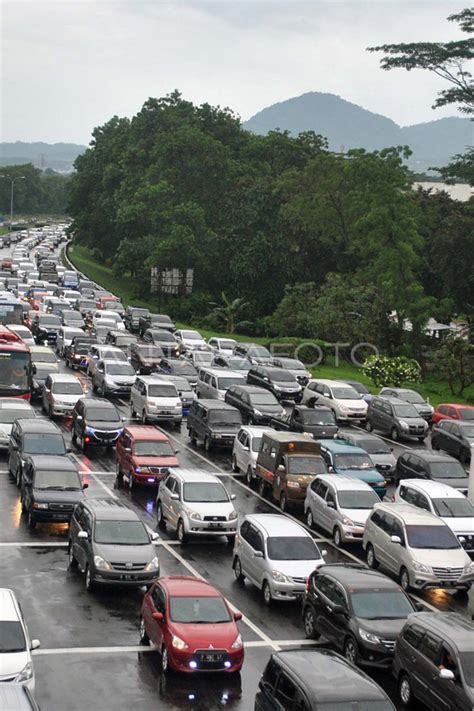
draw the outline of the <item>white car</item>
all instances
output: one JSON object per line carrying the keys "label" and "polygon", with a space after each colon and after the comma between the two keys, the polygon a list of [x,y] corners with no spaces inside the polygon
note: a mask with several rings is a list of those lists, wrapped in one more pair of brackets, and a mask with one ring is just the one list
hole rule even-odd
{"label": "white car", "polygon": [[470,554],[474,554],[474,507],[463,493],[454,487],[431,480],[415,479],[405,479],[399,485],[393,497],[395,502],[404,503],[429,511],[443,520],[455,534],[463,547]]}
{"label": "white car", "polygon": [[84,396],[84,392],[81,383],[76,376],[69,374],[52,374],[46,378],[43,389],[43,395],[42,410],[52,418],[56,415],[66,415],[71,413],[79,399]]}
{"label": "white car", "polygon": [[37,345],[36,344],[30,329],[23,325],[12,324],[8,324],[8,328],[19,336],[26,345],[31,346]]}
{"label": "white car", "polygon": [[0,647],[0,682],[16,682],[27,686],[33,693],[35,684],[35,678],[31,650],[37,649],[41,644],[37,639],[30,640],[20,607],[13,590],[1,587],[0,592],[0,641],[6,640],[7,650],[3,643]]}
{"label": "white car", "polygon": [[263,434],[274,432],[271,428],[266,427],[248,426],[243,426],[238,433],[234,440],[232,455],[232,468],[235,473],[244,473],[247,484],[250,486],[255,478],[256,463],[261,441]]}
{"label": "white car", "polygon": [[115,360],[124,362],[128,362],[128,359],[126,355],[120,348],[105,344],[94,344],[90,346],[86,359],[88,360],[87,373],[89,376],[93,376],[94,369],[98,361],[103,360]]}
{"label": "white car", "polygon": [[78,337],[84,336],[84,330],[79,328],[66,326],[62,326],[59,330],[57,336],[55,348],[59,356],[63,357],[65,353],[65,348],[70,345],[71,345],[73,338]]}
{"label": "white car", "polygon": [[100,310],[96,310],[93,314],[92,322],[94,326],[98,325],[111,324],[110,330],[125,330],[125,325],[122,319],[119,314],[113,311],[106,311],[104,309]]}
{"label": "white car", "polygon": [[35,409],[26,401],[19,398],[12,398],[4,397],[0,399],[0,449],[8,449],[9,445],[11,430],[14,422],[20,418],[32,418],[36,417]]}
{"label": "white car", "polygon": [[337,421],[363,421],[366,419],[368,406],[361,395],[352,387],[346,383],[337,380],[315,379],[311,379],[304,389],[302,403],[311,406],[315,404],[328,406],[333,411]]}
{"label": "white car", "polygon": [[144,425],[150,422],[167,421],[180,425],[183,417],[183,405],[175,384],[164,378],[152,375],[148,376],[137,376],[130,393],[130,411],[132,420],[137,416]]}
{"label": "white car", "polygon": [[177,330],[174,334],[183,352],[187,350],[209,350],[209,347],[205,340],[198,331],[190,330]]}
{"label": "white car", "polygon": [[219,354],[231,356],[232,355],[237,342],[233,339],[229,338],[223,338],[213,337],[209,339],[208,344],[212,349],[215,354]]}

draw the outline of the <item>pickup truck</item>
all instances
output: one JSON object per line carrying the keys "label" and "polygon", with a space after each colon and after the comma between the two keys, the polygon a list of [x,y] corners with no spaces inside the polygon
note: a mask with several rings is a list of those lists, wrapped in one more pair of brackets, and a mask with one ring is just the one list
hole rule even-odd
{"label": "pickup truck", "polygon": [[338,430],[334,414],[330,408],[326,406],[315,405],[315,407],[309,407],[305,405],[295,405],[289,414],[278,417],[273,417],[270,421],[269,426],[276,430],[289,432],[304,433],[312,435],[315,439],[328,438],[332,438],[337,434]]}

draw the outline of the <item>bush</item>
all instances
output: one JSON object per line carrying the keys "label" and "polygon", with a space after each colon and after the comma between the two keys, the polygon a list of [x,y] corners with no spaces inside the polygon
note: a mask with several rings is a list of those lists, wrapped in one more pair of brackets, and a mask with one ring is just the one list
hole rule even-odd
{"label": "bush", "polygon": [[330,350],[330,345],[320,339],[289,337],[281,336],[283,337],[270,339],[264,344],[276,358],[278,355],[297,358],[302,361],[305,365],[313,367],[316,365],[324,363],[327,357],[333,354],[333,349]]}
{"label": "bush", "polygon": [[376,386],[381,387],[387,386],[400,387],[406,382],[419,382],[421,379],[421,368],[419,363],[415,360],[402,356],[391,358],[384,356],[377,356],[373,355],[366,359],[363,366],[363,371],[373,382]]}

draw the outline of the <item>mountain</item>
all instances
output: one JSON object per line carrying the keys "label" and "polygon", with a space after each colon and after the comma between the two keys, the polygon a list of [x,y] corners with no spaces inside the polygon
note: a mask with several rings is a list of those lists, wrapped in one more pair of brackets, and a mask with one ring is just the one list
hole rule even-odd
{"label": "mountain", "polygon": [[343,151],[352,148],[364,148],[369,151],[397,145],[409,145],[414,153],[408,162],[411,168],[418,171],[425,171],[431,166],[442,166],[447,164],[453,155],[464,152],[466,146],[473,143],[474,124],[468,119],[452,117],[406,127],[401,127],[389,118],[372,112],[332,94],[316,92],[311,92],[275,104],[260,111],[244,123],[244,128],[258,134],[264,134],[273,129],[287,130],[294,136],[303,131],[312,130],[328,138],[330,150]]}
{"label": "mountain", "polygon": [[36,167],[45,169],[50,168],[56,171],[63,172],[72,172],[74,161],[78,155],[86,150],[86,146],[78,144],[66,143],[58,143],[52,144],[41,142],[35,142],[31,143],[18,141],[12,143],[0,142],[0,165],[16,165],[20,164],[31,163]]}

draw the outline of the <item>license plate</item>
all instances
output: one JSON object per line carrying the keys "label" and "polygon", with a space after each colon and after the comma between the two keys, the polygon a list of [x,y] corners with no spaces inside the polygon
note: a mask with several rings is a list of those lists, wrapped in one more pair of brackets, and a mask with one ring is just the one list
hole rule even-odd
{"label": "license plate", "polygon": [[215,654],[209,653],[211,654],[207,654],[203,655],[203,661],[208,662],[215,662],[222,661],[222,655],[220,654]]}
{"label": "license plate", "polygon": [[210,528],[222,528],[223,523],[218,523],[212,522],[214,523],[209,523],[208,526]]}
{"label": "license plate", "polygon": [[135,576],[134,576],[130,574],[122,574],[121,576],[121,580],[129,581],[131,580],[135,580]]}

